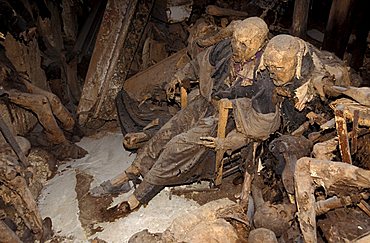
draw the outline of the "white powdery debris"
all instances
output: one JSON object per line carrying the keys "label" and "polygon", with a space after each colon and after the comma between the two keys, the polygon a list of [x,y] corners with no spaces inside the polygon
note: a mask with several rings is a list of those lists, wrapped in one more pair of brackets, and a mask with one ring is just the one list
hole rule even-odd
{"label": "white powdery debris", "polygon": [[53,229],[56,235],[64,236],[71,239],[75,242],[84,242],[87,240],[83,229],[79,220],[79,212],[77,198],[76,200],[77,194],[74,189],[76,184],[76,176],[74,170],[67,170],[69,171],[62,172],[49,181],[44,188],[38,202],[42,218],[50,217],[52,220]]}
{"label": "white powdery debris", "polygon": [[111,223],[102,223],[97,225],[105,229],[89,238],[92,238],[98,237],[103,240],[114,243],[117,242],[127,242],[132,235],[144,229],[148,229],[152,233],[162,232],[167,229],[175,218],[184,213],[192,211],[199,207],[199,204],[192,200],[187,199],[174,195],[171,196],[171,201],[169,198],[169,191],[165,190],[152,199],[146,207],[142,207],[138,210],[131,213],[127,216]]}
{"label": "white powdery debris", "polygon": [[134,159],[136,155],[124,150],[122,143],[122,134],[116,133],[108,133],[104,136],[99,138],[83,138],[78,145],[80,146],[90,153],[81,159],[76,161],[72,166],[86,173],[94,176],[94,179],[89,187],[92,188],[99,185],[104,181],[108,180],[123,172],[131,163]]}
{"label": "white powdery debris", "polygon": [[[98,185],[102,182],[113,178],[127,168],[135,158],[135,154],[125,151],[122,146],[122,135],[119,133],[108,133],[98,138],[83,138],[78,145],[87,150],[89,154],[81,159],[69,162],[58,169],[59,173],[51,180],[45,186],[39,199],[39,205],[42,217],[51,217],[53,224],[53,230],[57,236],[65,237],[72,240],[65,240],[65,242],[89,242],[78,218],[79,212],[75,189],[76,183],[76,174],[75,170],[77,169],[93,176],[93,180],[90,187],[92,188]],[[172,220],[182,213],[193,210],[199,206],[195,201],[172,195],[171,200],[169,200],[169,190],[164,190],[149,202],[148,207],[143,207],[124,218],[119,219],[114,222],[106,222],[95,226],[102,226],[103,231],[96,234],[88,238],[93,238],[98,237],[108,242],[127,242],[130,237],[135,233],[144,229],[149,229],[150,232],[162,232],[171,224]],[[132,191],[115,198],[113,205],[127,199]]]}

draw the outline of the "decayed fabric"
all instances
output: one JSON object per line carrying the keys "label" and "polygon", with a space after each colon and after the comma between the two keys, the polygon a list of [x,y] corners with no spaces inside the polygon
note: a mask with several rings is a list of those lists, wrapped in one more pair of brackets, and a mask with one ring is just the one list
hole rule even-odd
{"label": "decayed fabric", "polygon": [[122,89],[117,95],[116,100],[116,104],[118,116],[120,122],[121,128],[123,135],[129,133],[141,131],[145,127],[152,121],[158,118],[159,122],[159,125],[152,128],[144,131],[152,136],[163,125],[171,118],[173,114],[167,105],[159,105],[146,102],[140,105],[139,102],[131,98],[129,94]]}
{"label": "decayed fabric", "polygon": [[274,113],[269,113],[265,114],[257,112],[256,110],[252,108],[252,101],[248,98],[241,98],[237,99],[233,105],[233,111],[235,119],[236,126],[236,130],[241,133],[251,138],[261,140],[266,140],[270,134],[274,133],[279,128],[280,124],[280,113],[277,107]]}
{"label": "decayed fabric", "polygon": [[[202,119],[210,116],[215,113],[214,106],[202,96],[198,96],[195,100],[190,103],[187,107],[181,110],[174,116],[139,150],[137,156],[133,162],[134,166],[138,167],[144,177],[146,177],[150,169],[151,169],[158,159],[170,161],[178,159],[181,157],[188,160],[190,155],[180,153],[176,155],[178,147],[184,146],[183,144],[180,146],[176,145],[179,140],[171,140],[176,136],[182,137],[185,135],[178,135],[190,130],[198,125]],[[162,155],[162,154],[165,149],[170,151],[165,153],[173,152],[174,154],[170,157]]]}

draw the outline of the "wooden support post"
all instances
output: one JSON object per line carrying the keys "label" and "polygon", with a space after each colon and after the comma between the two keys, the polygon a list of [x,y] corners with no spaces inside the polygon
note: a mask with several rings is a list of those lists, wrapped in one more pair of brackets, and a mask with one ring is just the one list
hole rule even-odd
{"label": "wooden support post", "polygon": [[352,164],[352,161],[349,147],[348,134],[347,129],[346,120],[344,116],[344,108],[342,105],[338,105],[335,110],[335,117],[337,133],[338,135],[340,152],[342,157],[342,161],[346,163]]}
{"label": "wooden support post", "polygon": [[339,58],[343,58],[349,38],[350,34],[350,20],[352,7],[354,0],[333,0],[325,32],[322,49],[334,52]]}
{"label": "wooden support post", "polygon": [[307,28],[308,15],[309,11],[310,0],[296,0],[295,2],[293,16],[293,21],[292,25],[291,30],[292,35],[304,38],[306,34]]}
{"label": "wooden support post", "polygon": [[[218,138],[225,138],[226,134],[226,128],[228,116],[228,109],[232,109],[232,104],[230,100],[226,99],[221,99],[219,102],[219,117],[217,135]],[[222,183],[223,165],[223,156],[225,152],[225,151],[221,150],[217,150],[219,151],[216,151],[216,165],[215,169],[217,173],[216,174],[215,185],[217,186],[221,184]]]}

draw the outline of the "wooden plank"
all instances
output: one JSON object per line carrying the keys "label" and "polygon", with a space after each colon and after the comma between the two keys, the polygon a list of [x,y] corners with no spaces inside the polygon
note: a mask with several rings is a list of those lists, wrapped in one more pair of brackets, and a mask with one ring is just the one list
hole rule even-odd
{"label": "wooden plank", "polygon": [[134,99],[140,103],[141,102],[148,98],[148,95],[152,94],[155,88],[163,86],[170,81],[173,76],[177,70],[181,68],[190,60],[186,53],[186,49],[184,49],[151,66],[147,69],[131,77],[125,81],[123,85],[123,89],[129,94],[132,99]]}

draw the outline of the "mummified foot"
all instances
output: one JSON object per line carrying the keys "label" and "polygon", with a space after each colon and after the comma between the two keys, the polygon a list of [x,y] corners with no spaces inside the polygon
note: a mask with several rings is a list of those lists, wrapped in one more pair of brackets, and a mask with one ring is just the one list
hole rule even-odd
{"label": "mummified foot", "polygon": [[131,187],[128,181],[122,184],[114,186],[115,185],[112,185],[110,181],[106,181],[104,182],[98,186],[91,189],[91,194],[94,196],[102,196],[107,194],[118,193],[123,193],[127,192],[131,190]]}
{"label": "mummified foot", "polygon": [[88,152],[84,149],[75,144],[68,142],[64,142],[66,143],[54,145],[51,150],[51,153],[59,160],[63,160],[71,158],[72,159],[78,159],[84,157]]}
{"label": "mummified foot", "polygon": [[111,208],[110,208],[103,213],[105,221],[113,222],[115,220],[126,216],[131,212],[129,203],[125,201],[115,206]]}

